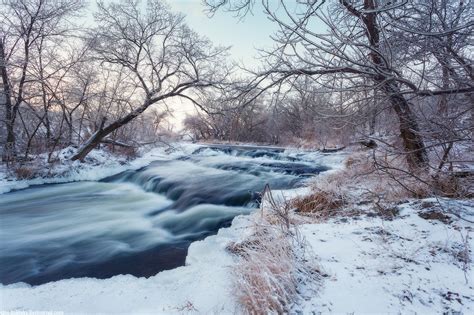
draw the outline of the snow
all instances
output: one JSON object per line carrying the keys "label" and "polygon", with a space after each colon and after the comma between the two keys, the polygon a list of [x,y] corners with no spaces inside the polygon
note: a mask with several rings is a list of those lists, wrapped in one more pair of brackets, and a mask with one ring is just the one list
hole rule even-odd
{"label": "snow", "polygon": [[[473,233],[474,205],[473,200],[466,200],[443,198],[426,198],[418,200],[407,200],[395,207],[399,212],[392,220],[373,215],[372,210],[366,204],[350,205],[350,210],[359,209],[362,215],[354,216],[339,216],[324,222],[300,224],[299,230],[317,257],[322,270],[326,273],[321,288],[316,296],[313,292],[313,287],[300,288],[301,297],[313,296],[309,299],[299,299],[297,304],[293,305],[291,313],[309,314],[315,311],[325,313],[351,314],[386,313],[410,313],[423,314],[460,312],[460,314],[474,314],[474,274],[472,268],[472,255],[474,251]],[[298,189],[271,192],[277,202],[309,194],[312,190],[306,186]],[[419,215],[433,210],[442,212],[450,222],[424,219]],[[309,222],[308,218],[295,215],[295,222]],[[467,249],[469,260],[466,264],[459,258],[465,254]],[[354,188],[353,194],[357,195],[363,192]],[[320,180],[332,170],[316,178]]]}
{"label": "snow", "polygon": [[59,311],[69,313],[75,313],[79,311],[83,313],[147,313],[160,314],[183,313],[197,311],[204,314],[221,313],[233,313],[237,307],[232,297],[231,278],[231,269],[236,259],[225,250],[226,244],[242,237],[242,232],[249,223],[248,216],[238,216],[234,220],[231,228],[221,229],[217,235],[211,236],[202,241],[192,243],[189,249],[185,266],[159,273],[155,276],[148,278],[139,278],[129,275],[120,275],[109,279],[101,280],[89,278],[71,279],[53,282],[38,286],[30,286],[26,284],[16,284],[5,286],[0,286],[0,304],[2,310],[11,311]]}
{"label": "snow", "polygon": [[[324,223],[302,225],[301,231],[320,259],[320,263],[329,276],[324,283],[319,295],[301,305],[294,307],[306,313],[315,310],[323,312],[346,313],[372,313],[393,312],[426,314],[436,312],[461,312],[467,314],[474,312],[473,270],[468,270],[466,275],[456,256],[463,241],[461,234],[471,229],[460,221],[451,226],[435,220],[430,221],[420,218],[414,210],[415,204],[406,203],[399,206],[401,210],[399,218],[390,221],[374,218],[351,219],[346,222],[337,219]],[[469,251],[474,250],[472,243]]]}
{"label": "snow", "polygon": [[[472,257],[474,246],[472,239],[473,224],[449,214],[450,223],[424,219],[419,214],[426,210],[424,205],[431,207],[438,205],[451,209],[463,218],[472,221],[474,217],[474,205],[471,200],[432,199],[410,200],[396,206],[400,213],[392,220],[370,215],[367,208],[361,207],[367,213],[351,217],[336,217],[324,222],[302,224],[299,228],[312,250],[318,257],[318,263],[326,274],[318,295],[308,294],[309,288],[301,287],[301,296],[312,298],[299,299],[290,312],[307,314],[315,311],[325,313],[436,313],[449,312],[474,313],[474,279],[470,261],[465,265],[460,258],[466,247]],[[147,313],[162,314],[185,313],[212,313],[229,314],[240,313],[232,288],[234,274],[232,270],[239,258],[226,251],[227,244],[242,241],[249,233],[254,218],[258,213],[235,217],[231,227],[219,230],[218,234],[191,244],[185,266],[161,272],[151,278],[139,278],[129,275],[121,275],[103,280],[90,278],[68,279],[37,286],[31,286],[26,284],[0,285],[0,311],[59,311],[69,313]],[[139,168],[157,159],[169,157],[169,153],[161,148],[144,153],[139,159],[123,165],[97,151],[92,157],[103,162],[103,166],[87,166],[72,170],[61,178],[44,178],[37,180],[10,182],[4,177],[0,179],[0,191],[4,192],[40,183],[97,179],[117,173],[125,169]],[[274,191],[273,195],[279,200],[291,198],[309,193],[311,189],[304,187],[289,191]],[[347,156],[344,152],[325,156],[324,162],[339,170]],[[187,144],[172,153],[177,157],[194,151],[198,146],[193,144]],[[286,150],[287,155],[306,154],[295,150]],[[315,156],[307,156],[314,160]]]}
{"label": "snow", "polygon": [[76,148],[68,147],[63,149],[55,153],[59,160],[59,163],[53,164],[47,164],[47,155],[40,155],[35,158],[35,163],[44,166],[52,168],[41,176],[33,179],[17,180],[13,176],[9,176],[5,168],[0,167],[0,194],[6,193],[13,190],[21,189],[36,185],[55,183],[62,183],[80,181],[86,181],[99,180],[106,177],[114,175],[126,170],[137,169],[146,166],[153,161],[164,159],[177,158],[189,154],[201,146],[189,143],[173,144],[173,147],[164,147],[142,148],[139,153],[139,157],[131,161],[127,161],[126,159],[99,149],[92,150],[86,158],[85,162],[75,161],[70,161],[69,158],[76,152]]}

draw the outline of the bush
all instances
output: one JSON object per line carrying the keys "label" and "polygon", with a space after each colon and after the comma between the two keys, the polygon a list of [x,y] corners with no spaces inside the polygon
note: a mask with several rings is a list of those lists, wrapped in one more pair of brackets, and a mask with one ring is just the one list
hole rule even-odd
{"label": "bush", "polygon": [[134,147],[116,147],[115,152],[123,156],[128,160],[130,160],[134,159],[138,157],[138,152],[136,148]]}
{"label": "bush", "polygon": [[36,176],[36,172],[32,167],[26,166],[21,166],[14,168],[13,171],[16,178],[21,180],[24,179],[31,179],[35,177]]}
{"label": "bush", "polygon": [[320,190],[315,190],[312,194],[294,199],[292,203],[297,212],[310,213],[314,213],[318,212],[320,213],[327,212],[328,215],[335,210],[341,207],[346,204],[344,197],[340,195],[330,191]]}

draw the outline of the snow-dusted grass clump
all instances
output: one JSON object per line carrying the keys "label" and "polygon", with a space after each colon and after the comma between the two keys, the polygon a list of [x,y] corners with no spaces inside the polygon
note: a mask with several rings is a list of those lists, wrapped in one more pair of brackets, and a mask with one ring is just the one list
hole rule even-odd
{"label": "snow-dusted grass clump", "polygon": [[234,281],[234,293],[243,312],[250,314],[276,313],[280,314],[288,312],[292,305],[303,298],[299,293],[303,287],[309,292],[316,293],[320,283],[321,271],[316,258],[309,249],[305,240],[301,235],[297,226],[291,223],[289,204],[284,202],[275,202],[270,190],[266,190],[260,212],[252,215],[253,223],[250,234],[241,242],[229,244],[228,250],[239,257],[238,262],[233,269]]}

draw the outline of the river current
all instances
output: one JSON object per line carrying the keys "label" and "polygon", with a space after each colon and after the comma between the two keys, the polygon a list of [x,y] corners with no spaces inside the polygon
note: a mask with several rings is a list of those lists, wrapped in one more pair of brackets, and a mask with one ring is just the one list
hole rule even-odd
{"label": "river current", "polygon": [[121,273],[147,277],[162,271],[184,265],[187,249],[192,242],[216,233],[218,229],[229,225],[235,216],[248,213],[257,207],[261,191],[267,183],[273,189],[290,189],[303,185],[306,179],[328,169],[315,158],[309,158],[307,154],[288,154],[279,150],[264,148],[243,149],[227,147],[214,148],[200,147],[190,154],[177,158],[159,159],[138,170],[129,170],[102,180],[40,185],[0,195],[0,283],[5,284],[24,282],[35,285],[62,279],[82,277],[108,278]]}

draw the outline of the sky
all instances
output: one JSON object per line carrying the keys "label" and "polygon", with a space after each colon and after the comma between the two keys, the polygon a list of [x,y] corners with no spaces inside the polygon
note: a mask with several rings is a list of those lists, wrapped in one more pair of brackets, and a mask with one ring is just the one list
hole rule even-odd
{"label": "sky", "polygon": [[[174,11],[186,14],[186,22],[196,32],[207,37],[216,45],[231,46],[230,50],[231,58],[247,67],[254,67],[258,66],[259,62],[256,58],[258,55],[257,48],[267,48],[272,46],[272,41],[270,37],[277,29],[276,25],[269,20],[258,6],[250,13],[242,18],[235,17],[233,13],[227,12],[219,11],[211,18],[206,14],[204,5],[201,0],[168,0],[168,3]],[[172,121],[178,129],[182,128],[182,120],[188,115],[195,111],[194,107],[189,101],[183,100],[177,100],[170,106],[174,108]]]}
{"label": "sky", "polygon": [[200,34],[208,37],[216,45],[232,46],[231,51],[232,58],[249,66],[254,66],[259,62],[253,58],[257,55],[256,48],[272,47],[272,41],[269,36],[277,29],[275,24],[268,20],[257,3],[254,10],[246,16],[241,19],[228,12],[218,11],[211,19],[205,12],[205,7],[200,0],[167,0],[173,10],[181,12],[185,14],[188,25],[194,30]]}

